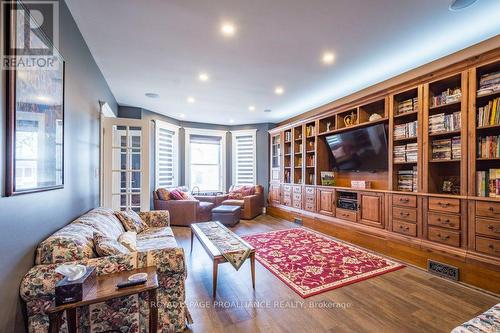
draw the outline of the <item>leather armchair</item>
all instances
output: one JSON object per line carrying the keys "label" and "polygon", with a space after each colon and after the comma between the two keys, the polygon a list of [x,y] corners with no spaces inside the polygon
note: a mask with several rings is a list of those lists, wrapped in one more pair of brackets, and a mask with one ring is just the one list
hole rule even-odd
{"label": "leather armchair", "polygon": [[229,199],[223,201],[221,205],[226,205],[241,206],[241,218],[246,220],[254,218],[258,216],[262,213],[262,209],[264,205],[264,189],[262,185],[255,185],[255,194],[253,195],[243,197],[241,200]]}
{"label": "leather armchair", "polygon": [[215,206],[215,204],[211,202],[195,200],[161,200],[158,195],[157,191],[153,191],[153,202],[155,210],[167,210],[170,214],[170,224],[177,226],[188,226],[193,223],[198,222],[211,221],[211,211]]}

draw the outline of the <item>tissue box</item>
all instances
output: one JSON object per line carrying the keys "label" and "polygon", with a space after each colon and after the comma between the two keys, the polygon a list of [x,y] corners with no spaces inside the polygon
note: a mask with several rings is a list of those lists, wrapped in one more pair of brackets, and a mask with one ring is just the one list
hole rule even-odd
{"label": "tissue box", "polygon": [[96,271],[94,267],[87,267],[86,274],[79,279],[74,281],[69,281],[66,277],[58,282],[55,287],[55,301],[57,306],[64,304],[77,302],[83,300],[84,297],[94,288],[96,280]]}

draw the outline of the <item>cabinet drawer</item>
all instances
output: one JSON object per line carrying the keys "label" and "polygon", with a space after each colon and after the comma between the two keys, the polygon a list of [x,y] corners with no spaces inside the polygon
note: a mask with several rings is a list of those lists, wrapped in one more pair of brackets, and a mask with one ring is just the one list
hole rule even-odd
{"label": "cabinet drawer", "polygon": [[393,220],[393,231],[399,233],[410,236],[416,237],[417,233],[416,228],[416,224],[404,222],[403,221]]}
{"label": "cabinet drawer", "polygon": [[313,187],[306,187],[305,190],[306,195],[315,195],[315,188]]}
{"label": "cabinet drawer", "polygon": [[291,197],[285,197],[284,195],[283,200],[283,205],[290,206],[291,206],[291,201],[292,203]]}
{"label": "cabinet drawer", "polygon": [[447,230],[432,227],[428,227],[428,236],[429,240],[449,245],[457,247],[461,246],[460,245],[460,233],[455,231]]}
{"label": "cabinet drawer", "polygon": [[500,240],[487,238],[483,237],[476,237],[476,251],[496,256],[500,256]]}
{"label": "cabinet drawer", "polygon": [[429,200],[429,210],[440,211],[452,213],[460,213],[460,199],[442,198],[430,197]]}
{"label": "cabinet drawer", "polygon": [[294,201],[293,202],[292,208],[293,207],[298,209],[302,209],[302,204],[299,200],[298,202]]}
{"label": "cabinet drawer", "polygon": [[316,211],[315,210],[315,205],[314,203],[306,202],[305,206],[305,210],[312,212]]}
{"label": "cabinet drawer", "polygon": [[417,198],[416,196],[408,195],[402,195],[394,194],[392,197],[392,201],[393,205],[398,206],[410,207],[415,208],[417,207]]}
{"label": "cabinet drawer", "polygon": [[292,188],[290,185],[283,185],[283,191],[287,192],[291,192]]}
{"label": "cabinet drawer", "polygon": [[497,221],[485,219],[476,218],[476,233],[479,234],[496,237],[500,238],[500,221]]}
{"label": "cabinet drawer", "polygon": [[315,202],[315,196],[310,195],[306,195],[305,200],[306,198],[306,202],[313,203]]}
{"label": "cabinet drawer", "polygon": [[302,195],[300,193],[296,194],[298,193],[294,193],[293,196],[293,200],[296,201],[302,201]]}
{"label": "cabinet drawer", "polygon": [[357,218],[357,212],[355,211],[346,210],[337,208],[336,211],[336,217],[342,219],[348,220],[356,222]]}
{"label": "cabinet drawer", "polygon": [[293,188],[293,192],[296,193],[297,193],[301,194],[302,192],[302,188],[299,186],[294,186]]}
{"label": "cabinet drawer", "polygon": [[393,207],[393,218],[416,223],[417,219],[417,213],[416,209],[406,208]]}
{"label": "cabinet drawer", "polygon": [[491,202],[483,201],[476,201],[476,215],[478,216],[482,216],[495,218],[500,219],[500,203]]}
{"label": "cabinet drawer", "polygon": [[428,224],[447,228],[456,229],[460,229],[460,216],[435,213],[429,212],[428,215]]}

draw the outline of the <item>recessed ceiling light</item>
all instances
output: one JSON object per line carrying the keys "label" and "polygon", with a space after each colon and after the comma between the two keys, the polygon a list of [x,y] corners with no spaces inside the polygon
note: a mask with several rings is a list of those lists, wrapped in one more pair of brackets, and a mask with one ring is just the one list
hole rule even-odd
{"label": "recessed ceiling light", "polygon": [[275,91],[274,89],[275,94],[280,95],[282,95],[284,92],[284,88],[282,86],[279,86],[275,87]]}
{"label": "recessed ceiling light", "polygon": [[210,78],[208,74],[204,72],[200,73],[198,77],[200,81],[205,82],[209,81],[209,77]]}
{"label": "recessed ceiling light", "polygon": [[180,114],[179,115],[180,118],[185,118],[185,114],[182,113]]}
{"label": "recessed ceiling light", "polygon": [[195,101],[196,101],[194,97],[188,97],[187,100],[187,102],[191,104],[195,103]]}
{"label": "recessed ceiling light", "polygon": [[225,22],[221,24],[221,29],[220,27],[221,33],[225,36],[230,37],[234,36],[236,32],[236,28],[234,24],[230,22]]}
{"label": "recessed ceiling light", "polygon": [[328,65],[333,63],[335,59],[335,55],[331,52],[325,52],[324,54],[323,52],[322,61],[323,63]]}
{"label": "recessed ceiling light", "polygon": [[235,122],[232,118],[231,120],[230,118],[229,123],[234,123]]}
{"label": "recessed ceiling light", "polygon": [[154,98],[152,99],[156,98],[159,98],[159,94],[155,93],[145,93],[145,96],[149,98]]}
{"label": "recessed ceiling light", "polygon": [[256,110],[255,106],[252,105],[248,107],[249,111],[255,111]]}
{"label": "recessed ceiling light", "polygon": [[473,5],[478,0],[452,0],[449,6],[449,10],[454,11],[458,11],[464,9]]}

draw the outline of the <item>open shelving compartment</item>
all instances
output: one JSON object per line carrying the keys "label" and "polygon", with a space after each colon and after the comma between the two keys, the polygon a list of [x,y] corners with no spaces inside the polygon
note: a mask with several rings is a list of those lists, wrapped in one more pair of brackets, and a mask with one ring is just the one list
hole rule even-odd
{"label": "open shelving compartment", "polygon": [[304,134],[303,127],[304,126],[300,125],[293,128],[293,140],[292,144],[293,158],[293,168],[292,172],[293,176],[293,184],[303,184],[303,177],[304,155]]}
{"label": "open shelving compartment", "polygon": [[391,109],[391,119],[389,131],[389,168],[391,175],[390,190],[405,192],[419,192],[421,189],[420,175],[422,171],[421,155],[422,139],[421,133],[422,115],[422,86],[419,85],[410,89],[396,93],[390,97]]}
{"label": "open shelving compartment", "polygon": [[494,86],[489,89],[484,87],[489,87],[488,81],[495,80],[496,76],[500,81],[500,61],[496,61],[479,66],[470,70],[469,75],[469,95],[471,99],[469,102],[469,135],[470,139],[469,146],[469,168],[470,172],[469,177],[469,195],[473,196],[482,197],[500,198],[496,197],[496,192],[490,195],[488,180],[493,177],[500,178],[500,153],[498,150],[498,140],[500,137],[500,84]]}
{"label": "open shelving compartment", "polygon": [[288,129],[284,131],[283,148],[283,157],[284,155],[283,162],[283,182],[286,183],[291,183],[292,168],[293,166],[292,160],[293,156],[292,149],[292,129]]}
{"label": "open shelving compartment", "polygon": [[313,121],[305,124],[305,145],[304,149],[305,153],[305,161],[304,165],[305,169],[305,178],[304,180],[306,185],[316,185],[316,149],[316,129],[317,125],[315,121]]}
{"label": "open shelving compartment", "polygon": [[467,194],[467,158],[462,157],[462,152],[467,151],[467,104],[468,72],[465,71],[439,79],[424,85],[424,119],[423,123],[424,149],[424,191],[436,194],[463,195]]}

